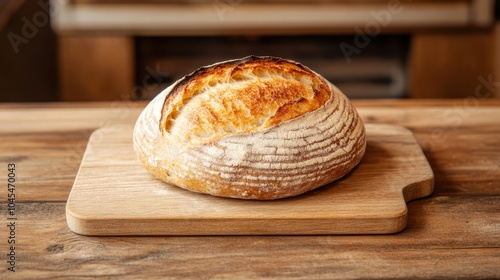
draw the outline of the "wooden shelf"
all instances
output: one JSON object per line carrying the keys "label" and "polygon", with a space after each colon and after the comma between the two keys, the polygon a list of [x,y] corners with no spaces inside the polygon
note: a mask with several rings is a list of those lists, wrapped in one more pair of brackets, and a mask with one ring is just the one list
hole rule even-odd
{"label": "wooden shelf", "polygon": [[94,1],[69,1],[53,0],[52,4],[57,12],[53,14],[53,26],[59,34],[71,34],[88,32],[137,36],[197,35],[270,34],[310,34],[353,33],[353,27],[380,26],[384,32],[409,31],[425,28],[459,28],[491,25],[493,21],[493,0],[457,1],[334,1],[292,1],[288,3],[280,1],[261,2],[257,1],[108,1],[101,3]]}

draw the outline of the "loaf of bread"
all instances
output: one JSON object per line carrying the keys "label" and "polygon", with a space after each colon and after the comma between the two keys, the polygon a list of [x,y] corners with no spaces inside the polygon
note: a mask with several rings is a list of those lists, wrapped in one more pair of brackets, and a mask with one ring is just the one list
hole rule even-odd
{"label": "loaf of bread", "polygon": [[241,59],[226,61],[201,68],[179,80],[163,91],[148,104],[138,119],[133,132],[134,148],[139,159],[149,172],[164,182],[193,191],[217,196],[246,199],[269,200],[298,195],[319,187],[342,177],[358,164],[363,156],[366,145],[364,125],[356,111],[341,91],[315,72],[296,62],[275,57],[250,56]]}

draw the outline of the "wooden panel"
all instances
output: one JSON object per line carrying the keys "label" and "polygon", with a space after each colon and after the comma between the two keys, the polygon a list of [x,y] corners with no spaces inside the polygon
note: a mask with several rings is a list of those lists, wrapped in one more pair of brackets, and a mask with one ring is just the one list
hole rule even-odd
{"label": "wooden panel", "polygon": [[[132,123],[145,103],[48,103],[26,104],[0,103],[0,181],[6,182],[6,163],[11,160],[19,164],[17,171],[16,208],[18,214],[16,238],[17,271],[13,273],[7,270],[6,255],[0,273],[0,279],[80,279],[98,276],[117,279],[195,278],[240,279],[244,278],[327,279],[500,279],[500,218],[499,214],[500,196],[500,128],[498,124],[500,117],[499,98],[469,103],[473,100],[364,100],[354,102],[365,122],[395,123],[410,127],[423,147],[436,176],[435,191],[431,197],[414,201],[408,204],[409,220],[405,230],[394,235],[294,236],[223,236],[91,237],[74,234],[67,226],[65,216],[66,199],[81,159],[65,160],[74,145],[83,153],[90,130],[113,123]],[[5,224],[0,227],[0,235],[5,237],[2,254],[8,254],[6,211],[1,211]],[[0,209],[7,209],[7,190],[4,186],[0,191]],[[67,169],[57,169],[63,164],[69,164]]]}
{"label": "wooden panel", "polygon": [[441,98],[478,97],[493,96],[493,92],[480,91],[476,94],[476,88],[484,82],[481,81],[494,73],[494,51],[495,47],[493,34],[491,30],[480,32],[438,33],[429,33],[415,34],[412,39],[411,47],[410,88],[410,96],[417,98]]}
{"label": "wooden panel", "polygon": [[[77,233],[91,235],[225,235],[300,234],[366,234],[399,232],[405,227],[407,218],[406,201],[429,195],[433,189],[433,172],[410,131],[399,126],[381,125],[367,125],[367,148],[362,162],[345,178],[306,194],[286,199],[271,201],[244,200],[223,198],[191,192],[159,181],[149,174],[135,156],[131,138],[133,126],[116,126],[98,130],[91,137],[67,204],[67,217],[70,228]],[[95,193],[99,193],[99,199],[95,200]]]}
{"label": "wooden panel", "polygon": [[131,94],[134,87],[134,47],[132,38],[122,37],[81,37],[61,36],[59,39],[59,70],[61,99],[64,101],[110,101],[127,99]]}
{"label": "wooden panel", "polygon": [[[120,124],[129,124],[134,123],[144,104],[127,102],[92,103],[49,103],[23,104],[24,109],[4,108],[13,104],[3,103],[0,112],[0,119],[2,123],[0,127],[0,163],[13,162],[18,165],[19,179],[18,200],[48,200],[65,201],[69,194],[88,141],[89,136],[97,128]],[[6,175],[2,170],[1,175]],[[14,121],[6,121],[10,119]]]}
{"label": "wooden panel", "polygon": [[0,102],[45,102],[58,100],[57,57],[57,41],[48,21],[49,17],[45,10],[47,1],[36,1],[0,0],[0,51]]}
{"label": "wooden panel", "polygon": [[[354,103],[363,120],[368,123],[381,123],[402,125],[411,129],[419,142],[424,148],[438,182],[435,192],[444,195],[465,193],[469,195],[480,195],[486,193],[500,194],[500,173],[495,172],[500,163],[500,133],[498,129],[499,109],[491,106],[500,106],[499,99],[479,101],[477,105],[465,105],[462,100],[451,101],[429,100],[356,100]],[[0,104],[0,120],[3,120],[0,129],[0,162],[13,161],[20,165],[20,181],[23,187],[18,190],[20,201],[65,201],[69,194],[86,147],[89,136],[97,128],[120,124],[133,124],[145,103],[119,102],[115,103],[58,103],[26,104],[22,105],[7,103]],[[6,121],[10,119],[17,121]]]}
{"label": "wooden panel", "polygon": [[[407,228],[399,234],[392,235],[336,236],[216,236],[181,237],[177,236],[161,237],[91,237],[74,234],[66,225],[65,214],[65,203],[18,203],[22,228],[18,234],[18,259],[19,267],[16,276],[26,279],[55,278],[88,278],[94,276],[125,279],[152,278],[210,278],[225,279],[270,278],[303,279],[452,279],[462,278],[485,279],[496,279],[500,277],[499,227],[500,218],[498,214],[499,196],[434,196],[413,202],[408,205],[410,214]],[[12,277],[6,269],[1,269],[0,278],[5,279]],[[2,226],[0,232],[4,236],[8,236],[7,227]],[[3,210],[7,205],[1,204]]]}

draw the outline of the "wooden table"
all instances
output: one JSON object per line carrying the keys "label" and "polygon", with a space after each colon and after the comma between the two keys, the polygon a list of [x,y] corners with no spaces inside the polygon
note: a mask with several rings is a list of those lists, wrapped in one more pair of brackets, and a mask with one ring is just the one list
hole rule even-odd
{"label": "wooden table", "polygon": [[[391,235],[334,236],[222,236],[106,237],[89,237],[75,234],[68,229],[65,218],[65,203],[74,180],[90,133],[99,127],[122,123],[133,123],[145,104],[120,101],[110,103],[0,104],[0,205],[2,224],[0,228],[0,279],[41,278],[98,276],[154,279],[160,276],[199,278],[328,278],[364,278],[500,278],[500,100],[488,101],[470,98],[466,100],[438,101],[355,101],[356,105],[365,122],[399,124],[412,129],[421,145],[435,173],[435,190],[432,196],[409,203],[409,219],[407,228],[400,233]],[[15,163],[15,223],[15,238],[16,270],[15,274],[7,270],[10,250],[7,194],[8,163]]]}

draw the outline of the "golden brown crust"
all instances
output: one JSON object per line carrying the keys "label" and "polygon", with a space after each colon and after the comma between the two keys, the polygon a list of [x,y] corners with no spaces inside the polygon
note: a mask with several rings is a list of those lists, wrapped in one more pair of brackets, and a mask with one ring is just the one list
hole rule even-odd
{"label": "golden brown crust", "polygon": [[319,75],[296,62],[270,57],[251,57],[225,62],[202,68],[187,76],[162,92],[147,106],[137,121],[134,132],[134,148],[139,158],[149,172],[163,181],[189,190],[218,196],[249,199],[269,200],[297,195],[324,185],[345,175],[361,161],[366,147],[365,131],[361,119],[347,98],[336,88]]}
{"label": "golden brown crust", "polygon": [[[235,60],[199,69],[192,74],[185,77],[174,86],[165,101],[160,122],[160,130],[169,134],[177,141],[187,143],[193,141],[199,145],[201,137],[206,140],[201,142],[213,141],[229,135],[244,133],[265,129],[315,110],[322,106],[330,97],[329,87],[326,81],[302,65],[286,60],[273,57],[260,57],[253,56],[239,60]],[[182,127],[179,131],[174,128],[177,124]]]}

